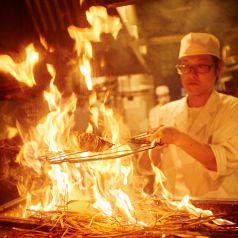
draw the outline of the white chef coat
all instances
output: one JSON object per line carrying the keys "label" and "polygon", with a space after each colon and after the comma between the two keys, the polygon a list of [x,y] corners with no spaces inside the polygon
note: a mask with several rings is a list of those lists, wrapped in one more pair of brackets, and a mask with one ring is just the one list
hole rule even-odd
{"label": "white chef coat", "polygon": [[217,172],[211,171],[206,168],[200,163],[178,147],[174,145],[170,145],[163,149],[161,164],[161,169],[166,177],[165,186],[170,192],[177,196],[184,196],[186,193],[193,197],[216,199],[238,199],[238,99],[234,97],[222,94],[214,91],[209,98],[206,104],[202,108],[197,108],[192,120],[189,117],[189,108],[187,105],[187,97],[169,103],[159,108],[159,113],[158,124],[173,126],[186,133],[195,139],[199,141],[210,145],[216,158],[217,166]]}
{"label": "white chef coat", "polygon": [[150,110],[149,117],[149,122],[150,128],[154,128],[158,127],[159,116],[158,112],[159,114],[159,108],[162,106],[159,104],[157,105]]}

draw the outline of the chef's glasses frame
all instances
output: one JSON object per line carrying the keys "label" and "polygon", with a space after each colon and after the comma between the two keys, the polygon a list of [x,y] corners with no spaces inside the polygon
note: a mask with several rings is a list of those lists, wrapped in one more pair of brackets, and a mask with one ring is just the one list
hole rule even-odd
{"label": "chef's glasses frame", "polygon": [[177,73],[180,75],[191,73],[191,71],[196,72],[194,73],[204,74],[210,72],[211,68],[215,65],[214,64],[208,65],[202,64],[194,65],[178,64],[176,65]]}

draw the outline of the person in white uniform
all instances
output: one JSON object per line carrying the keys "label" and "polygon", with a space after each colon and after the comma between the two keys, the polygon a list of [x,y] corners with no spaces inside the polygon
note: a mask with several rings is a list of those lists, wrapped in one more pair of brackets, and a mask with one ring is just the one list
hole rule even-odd
{"label": "person in white uniform", "polygon": [[158,114],[159,108],[163,105],[164,105],[170,101],[170,91],[168,87],[169,86],[163,85],[159,85],[161,86],[157,86],[155,91],[157,99],[157,105],[153,107],[150,111],[149,116],[149,122],[150,128],[153,128],[158,127]]}
{"label": "person in white uniform", "polygon": [[[222,62],[220,54],[220,44],[218,40],[214,35],[207,33],[190,33],[182,37],[179,54],[179,62],[176,67],[177,71],[180,76],[182,85],[187,93],[184,98],[171,102],[159,108],[159,127],[153,131],[152,140],[159,140],[165,144],[152,150],[152,159],[162,171],[166,177],[165,182],[166,189],[174,195],[180,197],[188,194],[194,198],[219,199],[238,199],[238,99],[232,96],[219,93],[215,90],[215,85],[221,73],[222,67]],[[141,160],[142,165],[145,161]]]}

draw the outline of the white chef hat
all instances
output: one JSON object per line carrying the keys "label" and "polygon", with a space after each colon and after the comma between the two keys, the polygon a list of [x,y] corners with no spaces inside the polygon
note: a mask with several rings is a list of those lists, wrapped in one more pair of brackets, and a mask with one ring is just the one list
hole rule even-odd
{"label": "white chef hat", "polygon": [[212,55],[217,57],[221,60],[220,49],[220,45],[219,41],[214,35],[207,33],[190,33],[186,35],[181,39],[181,41],[179,55],[179,59],[185,56],[200,55]]}
{"label": "white chef hat", "polygon": [[155,88],[157,89],[155,91],[157,96],[164,95],[165,94],[169,94],[169,88],[165,85],[161,85]]}

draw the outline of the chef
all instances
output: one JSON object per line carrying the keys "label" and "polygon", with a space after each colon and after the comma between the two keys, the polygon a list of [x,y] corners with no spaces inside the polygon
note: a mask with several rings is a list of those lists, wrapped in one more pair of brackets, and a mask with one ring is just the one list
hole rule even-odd
{"label": "chef", "polygon": [[158,128],[154,130],[151,139],[163,142],[165,146],[158,147],[152,151],[152,159],[162,171],[165,176],[165,186],[173,195],[181,197],[188,193],[190,196],[209,199],[238,199],[238,99],[229,95],[218,93],[215,89],[215,85],[221,73],[222,67],[222,62],[220,52],[220,44],[218,40],[214,35],[207,33],[189,33],[182,38],[179,52],[178,63],[176,67],[181,80],[182,85],[187,94],[184,98],[171,102],[159,108]]}

